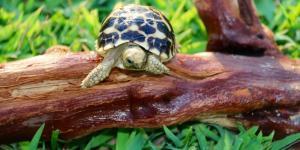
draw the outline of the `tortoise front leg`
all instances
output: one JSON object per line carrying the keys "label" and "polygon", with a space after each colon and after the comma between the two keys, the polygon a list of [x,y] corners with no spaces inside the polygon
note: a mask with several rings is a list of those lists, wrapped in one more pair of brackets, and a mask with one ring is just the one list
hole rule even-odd
{"label": "tortoise front leg", "polygon": [[83,88],[88,88],[97,84],[102,81],[107,77],[108,77],[110,72],[112,68],[114,63],[111,61],[103,63],[100,64],[89,73],[86,78],[82,81],[81,86]]}
{"label": "tortoise front leg", "polygon": [[153,55],[150,54],[148,57],[147,61],[145,65],[144,70],[154,74],[169,74],[170,72],[170,70],[162,63],[161,62],[158,58]]}
{"label": "tortoise front leg", "polygon": [[110,49],[107,53],[106,57],[104,57],[103,61],[87,75],[87,77],[82,81],[81,86],[83,88],[87,88],[95,85],[102,81],[107,77],[108,77],[111,71],[111,70],[115,65],[122,52],[122,48],[124,48],[122,45],[121,47]]}

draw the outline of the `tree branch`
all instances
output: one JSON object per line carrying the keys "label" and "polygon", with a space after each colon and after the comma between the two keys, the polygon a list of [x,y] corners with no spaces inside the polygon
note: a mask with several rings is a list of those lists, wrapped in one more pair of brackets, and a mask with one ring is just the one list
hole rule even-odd
{"label": "tree branch", "polygon": [[278,57],[283,55],[279,51],[274,41],[272,32],[266,27],[261,24],[255,10],[255,7],[252,0],[196,0],[195,3],[200,16],[204,23],[206,27],[208,34],[208,40],[207,51],[219,52],[233,54],[237,54],[251,56],[261,56],[265,55]]}
{"label": "tree branch", "polygon": [[[179,54],[171,61],[167,65],[175,75],[171,76],[156,76],[142,72],[114,69],[107,80],[92,88],[80,89],[80,83],[90,70],[103,60],[94,53],[73,53],[67,52],[67,48],[57,47],[50,49],[47,54],[23,60],[0,65],[0,142],[31,138],[41,123],[46,122],[44,136],[48,138],[52,130],[57,129],[61,130],[61,137],[67,139],[79,137],[104,128],[121,127],[155,127],[180,123],[190,120],[211,118],[215,116],[229,116],[236,121],[238,119],[233,115],[269,107],[285,107],[298,105],[300,100],[300,62],[283,58],[276,59],[267,56],[258,58],[207,52],[196,55],[187,55]],[[299,131],[299,124],[296,129]]]}

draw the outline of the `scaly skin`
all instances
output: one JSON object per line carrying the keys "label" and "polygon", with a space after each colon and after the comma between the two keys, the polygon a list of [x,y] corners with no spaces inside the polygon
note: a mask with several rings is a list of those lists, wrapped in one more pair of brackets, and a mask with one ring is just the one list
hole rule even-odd
{"label": "scaly skin", "polygon": [[150,54],[148,57],[146,64],[144,68],[144,70],[154,74],[170,74],[170,70],[156,57],[155,56]]}
{"label": "scaly skin", "polygon": [[110,61],[106,63],[102,63],[100,64],[90,72],[86,78],[82,81],[81,86],[83,88],[87,88],[95,85],[102,81],[107,77],[108,77],[111,70],[113,66],[114,66],[112,61]]}
{"label": "scaly skin", "polygon": [[112,49],[107,52],[107,54],[102,62],[88,74],[86,78],[82,81],[81,86],[83,88],[87,88],[95,85],[102,81],[107,77],[108,77],[111,70],[115,65],[121,54],[123,50],[126,45],[122,45],[120,46]]}
{"label": "scaly skin", "polygon": [[[125,44],[116,48],[109,50],[107,54],[101,64],[100,64],[89,73],[86,78],[82,81],[81,86],[83,88],[88,88],[93,86],[97,84],[102,81],[109,76],[110,73],[112,68],[115,67],[117,62],[122,62],[126,68],[126,69],[133,70],[142,70],[155,74],[170,74],[170,70],[155,56],[151,54],[148,55],[148,58],[146,63],[144,67],[142,68],[136,69],[138,68],[133,68],[124,64],[125,62],[121,60],[121,56],[128,45]],[[135,52],[133,48],[132,50],[133,54]],[[140,58],[138,59],[142,59],[144,58]],[[147,55],[144,56],[147,57]]]}

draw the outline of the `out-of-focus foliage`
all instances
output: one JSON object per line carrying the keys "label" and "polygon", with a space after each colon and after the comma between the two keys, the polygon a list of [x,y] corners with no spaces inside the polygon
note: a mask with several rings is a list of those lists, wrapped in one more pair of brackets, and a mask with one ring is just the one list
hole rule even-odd
{"label": "out-of-focus foliage", "polygon": [[88,4],[82,3],[75,4],[70,5],[64,4],[64,6],[59,7],[63,1],[46,1],[46,3],[42,3],[38,1],[30,0],[25,3],[18,2],[15,4],[9,4],[17,1],[1,1],[3,7],[0,8],[0,34],[0,61],[3,61],[31,56],[43,53],[48,48],[53,45],[58,44],[68,45],[74,50],[79,50],[92,49],[93,47],[95,38],[100,27],[98,20],[99,19],[97,9],[90,10],[85,6]]}
{"label": "out-of-focus foliage", "polygon": [[118,2],[115,0],[102,0],[82,1],[74,0],[67,1],[51,0],[47,0],[43,2],[35,0],[29,0],[25,2],[21,0],[4,0],[0,2],[0,31],[5,31],[0,33],[0,62],[27,57],[43,53],[49,47],[56,44],[69,45],[73,51],[86,50],[92,50],[94,47],[94,43],[101,25],[102,20],[108,15],[115,5],[130,3],[138,3],[146,5],[150,5],[162,11],[170,20],[176,33],[177,42],[180,46],[181,53],[193,53],[205,50],[206,40],[206,35],[204,26],[200,20],[191,0],[154,1],[150,0],[140,1],[128,1]]}
{"label": "out-of-focus foliage", "polygon": [[[76,51],[85,50],[93,50],[96,37],[101,26],[101,23],[114,7],[119,4],[136,3],[152,6],[162,11],[169,19],[174,28],[177,42],[180,47],[180,52],[185,53],[194,53],[204,51],[207,37],[204,25],[200,19],[194,6],[192,0],[133,0],[118,1],[116,0],[90,0],[86,1],[76,0],[61,1],[57,0],[44,0],[46,1],[30,0],[26,1],[20,0],[1,0],[0,5],[0,62],[8,61],[36,55],[43,53],[46,49],[56,44],[60,44],[70,46],[72,50]],[[300,54],[300,22],[300,3],[295,0],[276,1],[272,0],[255,0],[258,10],[263,22],[274,31],[276,40],[282,50],[291,57],[298,58]]]}
{"label": "out-of-focus foliage", "polygon": [[261,19],[263,23],[267,25],[275,34],[275,39],[279,46],[282,51],[286,54],[294,58],[299,58],[300,56],[300,1],[298,0],[275,0],[277,1],[271,0],[255,0],[258,11],[261,16],[262,19]]}

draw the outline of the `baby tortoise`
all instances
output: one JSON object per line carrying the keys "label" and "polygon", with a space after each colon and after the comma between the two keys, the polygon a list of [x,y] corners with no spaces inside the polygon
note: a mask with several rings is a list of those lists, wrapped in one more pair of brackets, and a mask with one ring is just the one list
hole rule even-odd
{"label": "baby tortoise", "polygon": [[110,72],[113,67],[117,67],[122,69],[137,70],[143,70],[155,74],[169,74],[169,70],[163,63],[174,57],[177,52],[175,45],[175,36],[171,25],[164,15],[160,12],[151,7],[136,5],[128,5],[116,9],[108,16],[104,22],[95,45],[97,53],[104,57],[103,61],[95,68],[94,68],[82,82],[80,87],[85,88],[90,87],[102,81],[107,77],[108,77]]}

